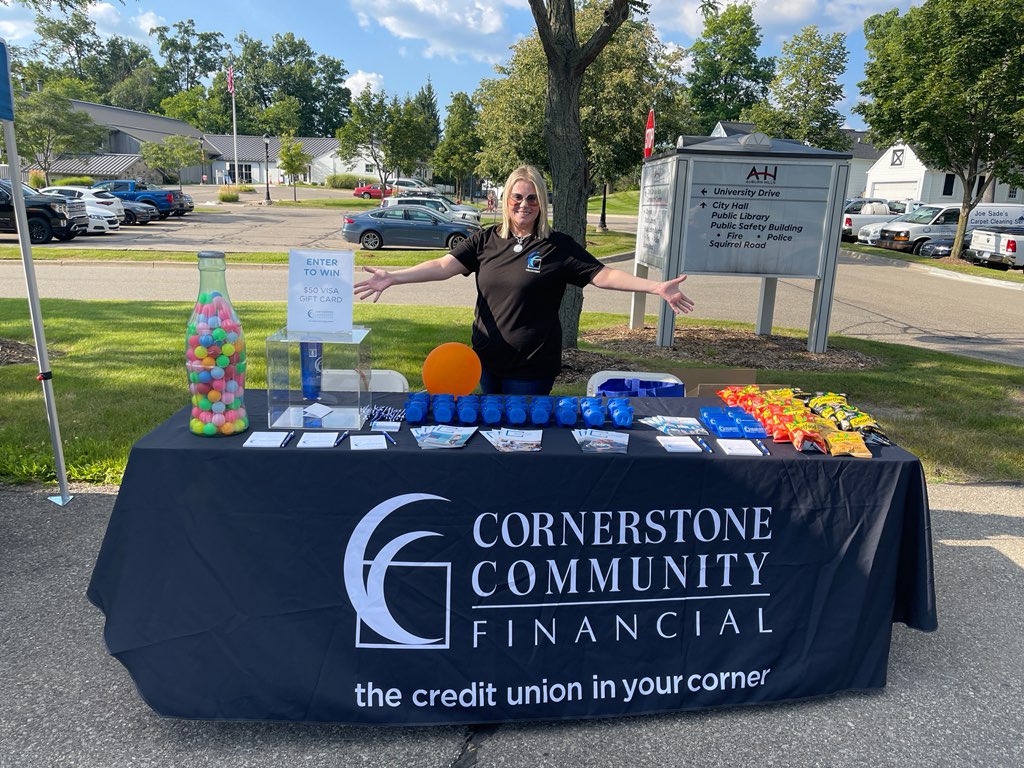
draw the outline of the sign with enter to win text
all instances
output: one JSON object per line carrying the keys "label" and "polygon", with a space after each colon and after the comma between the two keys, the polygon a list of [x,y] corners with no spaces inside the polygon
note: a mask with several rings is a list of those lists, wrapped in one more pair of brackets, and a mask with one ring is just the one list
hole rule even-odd
{"label": "sign with enter to win text", "polygon": [[342,333],[351,331],[353,323],[353,279],[354,253],[349,251],[311,250],[293,249],[289,251],[289,279],[287,327],[290,332],[309,332]]}

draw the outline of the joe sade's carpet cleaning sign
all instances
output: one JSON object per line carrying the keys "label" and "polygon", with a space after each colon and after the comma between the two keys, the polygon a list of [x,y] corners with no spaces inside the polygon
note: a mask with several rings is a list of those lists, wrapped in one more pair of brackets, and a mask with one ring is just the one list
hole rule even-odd
{"label": "joe sade's carpet cleaning sign", "polygon": [[360,720],[443,721],[450,718],[474,721],[618,714],[774,699],[769,691],[781,648],[791,640],[792,615],[782,617],[788,629],[777,634],[771,575],[785,579],[786,567],[772,569],[773,509],[769,506],[598,511],[481,512],[455,521],[449,499],[413,493],[390,498],[375,506],[356,526],[345,550],[344,585],[357,616],[353,644],[361,658],[347,694]]}

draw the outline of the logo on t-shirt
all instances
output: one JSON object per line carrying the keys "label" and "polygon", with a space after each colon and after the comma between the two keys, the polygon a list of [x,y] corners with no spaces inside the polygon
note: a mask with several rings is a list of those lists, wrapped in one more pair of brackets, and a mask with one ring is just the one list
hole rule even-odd
{"label": "logo on t-shirt", "polygon": [[529,272],[538,273],[541,271],[543,256],[540,251],[534,250],[527,257],[525,270]]}

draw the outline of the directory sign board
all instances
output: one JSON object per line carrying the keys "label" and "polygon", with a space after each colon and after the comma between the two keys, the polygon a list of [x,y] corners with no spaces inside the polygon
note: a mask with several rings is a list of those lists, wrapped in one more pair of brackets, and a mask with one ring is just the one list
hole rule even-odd
{"label": "directory sign board", "polygon": [[689,274],[734,274],[781,277],[821,277],[836,165],[834,161],[781,162],[770,158],[746,159],[694,159],[690,160],[689,180],[683,202],[685,217],[682,236],[680,270]]}
{"label": "directory sign board", "polygon": [[680,197],[677,193],[677,174],[684,179],[686,167],[673,156],[645,163],[642,170],[639,213],[637,226],[636,255],[637,263],[663,271],[668,260],[671,244],[678,241],[678,233],[673,232],[678,218],[675,214],[676,200]]}

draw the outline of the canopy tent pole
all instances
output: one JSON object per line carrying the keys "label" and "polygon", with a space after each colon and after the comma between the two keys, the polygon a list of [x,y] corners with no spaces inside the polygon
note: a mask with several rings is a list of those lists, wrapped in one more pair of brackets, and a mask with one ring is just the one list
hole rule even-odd
{"label": "canopy tent pole", "polygon": [[69,493],[66,475],[66,469],[52,385],[52,373],[50,369],[34,268],[24,196],[21,186],[21,169],[14,128],[13,97],[7,43],[0,37],[0,120],[2,124],[10,171],[13,205],[29,300],[29,306],[39,371],[37,378],[42,385],[60,495],[48,497],[50,501],[62,506],[67,504],[73,498]]}

